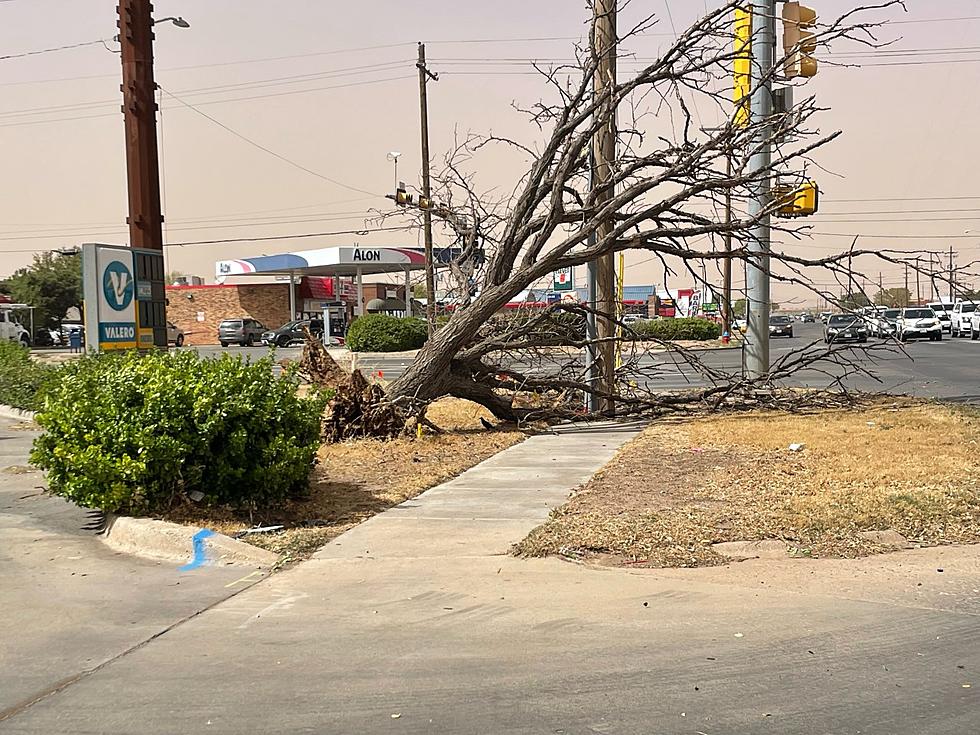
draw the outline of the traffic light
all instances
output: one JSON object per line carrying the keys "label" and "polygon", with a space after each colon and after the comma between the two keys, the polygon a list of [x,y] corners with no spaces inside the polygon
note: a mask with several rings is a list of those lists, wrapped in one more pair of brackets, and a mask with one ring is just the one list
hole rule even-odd
{"label": "traffic light", "polygon": [[735,116],[734,123],[736,127],[746,127],[750,120],[752,52],[751,48],[752,30],[752,14],[751,10],[736,7],[734,19],[734,80],[733,101],[735,105]]}
{"label": "traffic light", "polygon": [[784,70],[786,78],[794,78],[798,77],[809,78],[816,75],[818,67],[817,61],[812,54],[816,51],[817,43],[815,34],[804,29],[813,28],[817,19],[816,11],[797,2],[784,2],[782,17],[784,25],[783,44],[786,57]]}
{"label": "traffic light", "polygon": [[817,213],[819,206],[819,187],[815,181],[809,180],[797,187],[775,185],[772,194],[778,207],[775,213],[776,217],[791,218],[807,216]]}
{"label": "traffic light", "polygon": [[404,183],[399,182],[399,185],[393,198],[398,206],[412,206],[414,202],[414,198],[412,194],[407,193]]}

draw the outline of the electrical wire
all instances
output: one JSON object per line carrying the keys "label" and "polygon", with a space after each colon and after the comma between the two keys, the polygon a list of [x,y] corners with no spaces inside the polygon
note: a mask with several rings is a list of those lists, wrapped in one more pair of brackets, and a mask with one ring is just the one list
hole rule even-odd
{"label": "electrical wire", "polygon": [[84,42],[43,49],[15,54],[1,55],[0,60],[5,60],[21,58],[74,49],[90,46],[104,44],[106,39],[101,39],[94,41]]}

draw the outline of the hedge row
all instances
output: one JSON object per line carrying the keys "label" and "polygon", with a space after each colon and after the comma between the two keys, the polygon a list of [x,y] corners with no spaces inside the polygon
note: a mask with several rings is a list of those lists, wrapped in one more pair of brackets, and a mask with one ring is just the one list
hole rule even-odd
{"label": "hedge row", "polygon": [[16,342],[0,338],[0,404],[5,404],[23,410],[34,410],[41,405],[41,398],[45,388],[52,380],[57,372],[55,368],[37,362],[31,359],[29,349]]}
{"label": "hedge row", "polygon": [[275,505],[304,489],[320,443],[321,417],[325,403],[324,397],[298,398],[295,380],[274,377],[270,358],[251,362],[227,355],[219,359],[204,359],[191,351],[89,355],[64,365],[45,391],[36,419],[45,432],[35,441],[30,462],[46,471],[50,491],[84,506],[132,514],[155,514],[191,498],[202,504],[251,508]]}
{"label": "hedge row", "polygon": [[372,314],[359,317],[353,321],[346,337],[346,346],[353,352],[391,352],[412,350],[421,348],[427,339],[427,325],[425,320],[412,317],[398,317],[382,314]]}
{"label": "hedge row", "polygon": [[640,339],[652,339],[666,341],[688,340],[695,341],[707,341],[721,338],[722,326],[716,322],[707,319],[695,318],[670,318],[641,321],[631,325],[631,329],[637,334]]}

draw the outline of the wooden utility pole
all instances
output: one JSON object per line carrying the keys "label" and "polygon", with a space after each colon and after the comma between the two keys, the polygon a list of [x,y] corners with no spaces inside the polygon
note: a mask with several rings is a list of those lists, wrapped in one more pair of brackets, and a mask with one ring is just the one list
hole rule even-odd
{"label": "wooden utility pole", "polygon": [[905,263],[904,293],[902,299],[902,303],[898,306],[904,307],[908,307],[910,299],[909,282],[908,262]]}
{"label": "wooden utility pole", "polygon": [[121,46],[123,107],[125,130],[129,210],[130,247],[157,250],[163,250],[162,222],[156,120],[155,84],[153,70],[153,32],[152,5],[150,0],[119,0],[118,12],[119,39]]}
{"label": "wooden utility pole", "polygon": [[435,289],[433,259],[433,245],[431,207],[430,161],[428,127],[427,98],[427,80],[438,81],[438,74],[427,70],[424,44],[419,41],[417,66],[419,75],[421,131],[422,179],[422,195],[427,200],[423,212],[425,263],[426,310],[428,333],[430,338],[434,332],[436,316]]}
{"label": "wooden utility pole", "polygon": [[[616,354],[619,347],[615,340],[616,328],[614,321],[616,292],[615,261],[612,251],[596,258],[596,309],[598,313],[597,323],[599,388],[609,396],[615,392],[615,376]],[[594,0],[593,52],[599,60],[593,81],[595,98],[613,96],[617,78],[617,0]],[[593,169],[592,186],[599,191],[593,199],[595,209],[600,209],[613,199],[614,193],[612,186],[616,157],[617,125],[615,104],[605,102],[597,114],[603,115],[601,127],[597,130],[592,145]],[[615,226],[614,218],[608,215],[597,227],[598,241],[606,241],[611,235]],[[599,403],[600,413],[613,413],[615,406],[613,398],[602,398]]]}
{"label": "wooden utility pole", "polygon": [[954,257],[954,250],[953,246],[950,246],[949,253],[949,283],[950,281],[949,300],[951,303],[955,302],[955,280]]}
{"label": "wooden utility pole", "polygon": [[920,270],[917,262],[916,273],[917,301],[917,305],[922,305],[922,295],[920,275]]}

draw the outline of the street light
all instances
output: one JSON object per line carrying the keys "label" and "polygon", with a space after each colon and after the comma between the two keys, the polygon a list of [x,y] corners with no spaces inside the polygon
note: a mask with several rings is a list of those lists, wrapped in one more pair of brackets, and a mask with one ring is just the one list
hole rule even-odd
{"label": "street light", "polygon": [[[176,27],[184,29],[190,28],[190,23],[178,15],[177,17],[167,17],[159,19],[155,19],[151,20],[151,25],[155,25],[159,23],[170,22]],[[120,35],[116,34],[113,38],[113,42],[120,42]],[[119,52],[113,51],[115,53]]]}
{"label": "street light", "polygon": [[398,165],[398,160],[402,153],[397,151],[392,151],[387,154],[387,160],[393,161],[394,165],[394,178],[396,191],[398,188],[398,175],[397,171]]}
{"label": "street light", "polygon": [[153,20],[152,25],[169,21],[171,22],[177,27],[185,29],[190,27],[189,22],[179,16],[175,17],[169,17]]}

